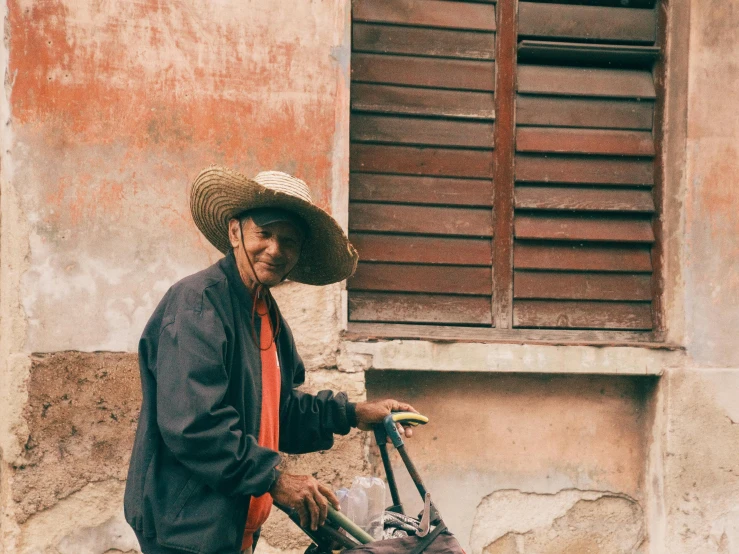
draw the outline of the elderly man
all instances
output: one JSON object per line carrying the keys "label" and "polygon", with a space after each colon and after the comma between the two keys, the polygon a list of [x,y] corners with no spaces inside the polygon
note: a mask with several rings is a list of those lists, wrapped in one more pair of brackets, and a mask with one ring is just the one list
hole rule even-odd
{"label": "elderly man", "polygon": [[287,279],[320,286],[348,278],[356,268],[357,254],[335,219],[312,203],[308,187],[301,180],[280,172],[262,172],[252,179],[220,167],[210,167],[199,174],[191,190],[191,214],[202,234],[226,256],[208,269],[181,280],[167,292],[147,324],[139,345],[143,400],[128,476],[124,503],[127,521],[134,529],[145,554],[199,553],[206,554],[231,554],[250,552],[274,501],[296,510],[303,525],[315,529],[325,521],[329,502],[338,507],[337,500],[330,488],[308,476],[280,473],[278,452],[302,453],[331,448],[334,434],[347,434],[353,425],[366,430],[393,411],[414,409],[407,404],[391,400],[352,404],[343,393],[323,391],[314,396],[295,390],[304,381],[305,371],[290,331],[270,293],[270,288]]}

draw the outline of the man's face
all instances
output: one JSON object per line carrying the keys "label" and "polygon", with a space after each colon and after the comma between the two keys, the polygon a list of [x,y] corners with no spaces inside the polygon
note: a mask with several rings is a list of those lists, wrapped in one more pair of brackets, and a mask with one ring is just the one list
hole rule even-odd
{"label": "man's face", "polygon": [[236,247],[236,258],[242,275],[253,277],[252,270],[244,256],[244,248],[248,255],[259,282],[268,287],[278,284],[294,267],[298,261],[303,240],[303,232],[290,223],[286,222],[276,222],[261,227],[255,224],[252,219],[247,219],[241,227],[243,234],[243,249],[239,235],[239,222],[235,220],[230,221],[229,232],[232,245]]}

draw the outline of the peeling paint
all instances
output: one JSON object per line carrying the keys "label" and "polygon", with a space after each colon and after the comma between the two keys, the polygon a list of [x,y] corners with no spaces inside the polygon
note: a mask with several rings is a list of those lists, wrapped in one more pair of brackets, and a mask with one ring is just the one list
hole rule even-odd
{"label": "peeling paint", "polygon": [[[30,267],[21,286],[29,323],[25,349],[31,351],[122,349],[133,350],[147,317],[162,294],[160,282],[171,283],[212,263],[218,256],[196,231],[188,212],[187,188],[199,169],[211,163],[225,163],[252,175],[265,168],[293,172],[310,183],[316,203],[331,210],[335,191],[346,189],[347,171],[336,172],[348,157],[348,133],[338,138],[337,115],[348,107],[347,64],[336,62],[331,54],[347,49],[346,3],[250,4],[248,10],[239,2],[212,3],[189,7],[149,2],[116,4],[87,1],[46,4],[9,2],[9,25],[24,31],[11,35],[9,64],[16,77],[12,101],[16,133],[12,141],[17,169],[7,183],[19,193],[20,208],[29,216],[31,243]],[[147,270],[158,261],[160,266],[153,275]],[[337,216],[345,221],[345,208]]]}
{"label": "peeling paint", "polygon": [[[561,552],[563,546],[569,551],[598,552],[602,554],[636,553],[644,540],[644,523],[641,509],[635,500],[625,495],[599,491],[566,490],[551,494],[541,494],[511,490],[501,490],[489,495],[478,505],[470,539],[472,554],[539,554]],[[537,536],[547,534],[544,551]],[[589,536],[589,544],[579,544],[583,533]],[[598,529],[598,521],[607,522],[604,529]],[[559,529],[565,519],[568,523],[564,529]],[[515,544],[515,551],[504,544]]]}
{"label": "peeling paint", "polygon": [[[350,35],[350,1],[180,3],[10,0],[0,4],[5,30],[0,65],[5,85],[0,101],[0,430],[0,553],[47,554],[118,552],[135,547],[119,513],[133,421],[118,416],[134,414],[137,395],[135,354],[60,352],[105,350],[133,352],[143,325],[164,292],[174,282],[221,257],[200,237],[187,212],[188,184],[200,168],[211,163],[226,163],[251,175],[266,167],[294,172],[309,182],[318,202],[348,227]],[[418,431],[411,450],[452,528],[486,554],[553,554],[565,551],[638,552],[648,547],[650,554],[739,553],[739,468],[735,457],[739,444],[739,350],[734,346],[739,314],[739,194],[736,186],[739,122],[734,99],[739,89],[739,13],[733,3],[710,0],[690,3],[691,29],[672,39],[690,37],[688,76],[676,75],[675,90],[688,96],[687,121],[667,121],[668,131],[687,126],[686,160],[667,158],[668,173],[685,184],[667,182],[669,255],[668,336],[687,339],[685,352],[630,348],[494,344],[446,344],[423,341],[346,342],[340,336],[347,323],[346,293],[341,284],[323,289],[287,283],[275,291],[309,371],[306,390],[345,389],[355,401],[368,394],[408,392],[416,406],[433,415],[432,427]],[[287,460],[289,470],[315,474],[335,486],[358,473],[376,471],[365,433],[339,438],[336,451]],[[258,552],[302,552],[306,538],[275,514]],[[630,386],[646,375],[660,376],[657,424],[651,425],[653,391]],[[451,389],[439,391],[434,383],[463,377]],[[406,478],[402,491],[414,493]],[[101,376],[109,365],[116,375]]]}

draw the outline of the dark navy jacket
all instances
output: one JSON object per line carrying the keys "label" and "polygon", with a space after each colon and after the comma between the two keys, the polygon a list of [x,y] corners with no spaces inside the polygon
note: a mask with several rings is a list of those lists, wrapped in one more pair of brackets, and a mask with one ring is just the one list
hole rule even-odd
{"label": "dark navy jacket", "polygon": [[[240,277],[232,253],[209,268],[172,285],[150,318],[138,346],[143,399],[128,475],[124,503],[126,520],[142,536],[156,540],[162,546],[200,554],[232,554],[239,551],[250,498],[267,492],[278,477],[279,454],[258,445],[261,404],[261,356],[251,328],[252,297]],[[333,445],[333,433],[346,434],[355,419],[354,408],[343,393],[335,395],[327,390],[312,396],[294,389],[304,382],[305,372],[288,325],[282,320],[277,346],[281,375],[280,420],[280,450],[292,454],[328,449]],[[260,317],[254,320],[259,334]]]}

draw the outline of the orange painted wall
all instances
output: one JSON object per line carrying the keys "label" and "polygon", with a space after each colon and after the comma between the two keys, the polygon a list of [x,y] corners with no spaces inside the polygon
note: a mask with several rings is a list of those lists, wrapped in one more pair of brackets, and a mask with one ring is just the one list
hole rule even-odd
{"label": "orange painted wall", "polygon": [[188,186],[199,170],[211,163],[227,164],[251,175],[266,168],[288,171],[308,181],[319,204],[330,210],[334,188],[342,179],[343,142],[337,134],[337,118],[348,95],[345,32],[344,2],[268,2],[248,1],[192,2],[67,0],[9,1],[11,98],[14,182],[30,222],[30,267],[24,279],[24,305],[29,322],[27,347],[31,350],[95,349],[132,349],[143,324],[169,283],[214,261],[219,255],[199,236],[190,219],[187,202]]}

